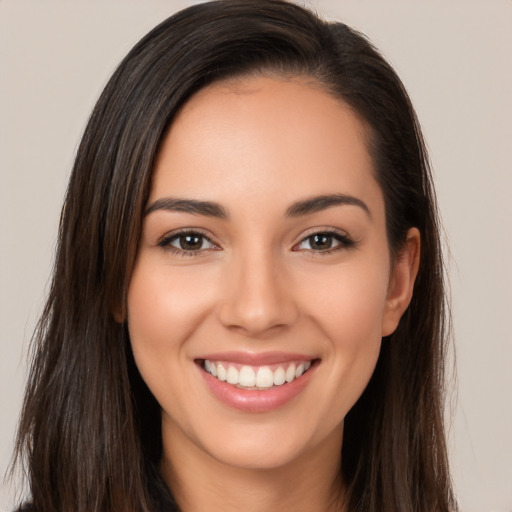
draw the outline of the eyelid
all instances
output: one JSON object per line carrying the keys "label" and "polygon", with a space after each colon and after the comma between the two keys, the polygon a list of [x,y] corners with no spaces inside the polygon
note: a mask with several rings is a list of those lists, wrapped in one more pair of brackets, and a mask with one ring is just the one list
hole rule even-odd
{"label": "eyelid", "polygon": [[[213,237],[202,228],[188,227],[177,229],[169,232],[164,235],[157,241],[157,245],[164,250],[182,256],[198,256],[213,251],[222,250],[220,244],[214,241]],[[326,227],[319,226],[309,229],[302,233],[293,245],[291,250],[295,252],[305,252],[317,255],[325,255],[336,251],[350,249],[357,245],[358,241],[354,240],[346,231],[331,227]],[[192,250],[183,249],[170,244],[181,236],[191,235],[199,235],[211,245],[211,247]],[[338,243],[332,248],[319,250],[303,248],[298,247],[303,243],[315,235],[328,235],[333,237]]]}
{"label": "eyelid", "polygon": [[[351,237],[346,231],[331,227],[323,227],[319,226],[319,227],[310,228],[301,234],[297,241],[293,244],[292,251],[313,253],[316,255],[329,254],[336,251],[344,249],[350,249],[356,246],[358,242]],[[330,249],[321,250],[307,249],[300,249],[299,246],[308,239],[316,235],[322,235],[320,234],[329,235],[336,239],[339,243]]]}
{"label": "eyelid", "polygon": [[[186,227],[188,228],[180,228],[167,233],[158,240],[157,245],[162,248],[162,249],[181,256],[196,256],[215,250],[220,250],[219,244],[214,241],[212,236],[206,233],[204,229],[200,228]],[[191,235],[192,234],[201,236],[205,240],[213,246],[205,249],[192,250],[182,249],[171,245],[171,242],[182,236]]]}

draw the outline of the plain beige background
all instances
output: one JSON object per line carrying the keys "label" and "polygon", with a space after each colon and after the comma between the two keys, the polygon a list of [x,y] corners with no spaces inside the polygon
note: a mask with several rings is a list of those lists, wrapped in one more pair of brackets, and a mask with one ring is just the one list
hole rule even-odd
{"label": "plain beige background", "polygon": [[[423,125],[434,168],[443,218],[452,253],[449,270],[452,287],[458,375],[458,397],[451,423],[450,440],[454,478],[463,512],[512,512],[512,338],[511,333],[512,301],[512,65],[512,2],[508,0],[371,0],[312,0],[308,2],[327,17],[343,20],[366,33],[396,68],[409,91]],[[95,99],[115,66],[136,41],[162,19],[193,1],[122,0],[0,0],[0,470],[3,474],[9,461],[26,371],[25,359],[28,341],[41,308],[51,268],[58,218],[66,182],[80,135]],[[0,487],[0,510],[10,510],[13,503],[8,486]]]}

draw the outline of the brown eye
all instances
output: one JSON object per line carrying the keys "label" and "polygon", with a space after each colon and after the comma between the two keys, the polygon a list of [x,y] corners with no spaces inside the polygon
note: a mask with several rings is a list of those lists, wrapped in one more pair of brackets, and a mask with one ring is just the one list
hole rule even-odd
{"label": "brown eye", "polygon": [[165,238],[159,243],[160,246],[178,253],[188,254],[193,253],[198,253],[202,251],[217,248],[211,240],[201,233],[190,231],[192,232],[181,232]]}
{"label": "brown eye", "polygon": [[176,244],[172,244],[177,246],[181,249],[185,250],[190,251],[200,250],[203,246],[204,238],[202,235],[196,234],[185,234],[179,236],[176,240]]}
{"label": "brown eye", "polygon": [[323,252],[327,253],[336,250],[353,247],[354,243],[348,236],[337,233],[325,232],[318,232],[320,233],[315,233],[303,239],[300,243],[295,246],[294,250],[302,250],[319,253]]}
{"label": "brown eye", "polygon": [[324,250],[331,249],[333,244],[333,236],[329,234],[317,234],[309,237],[309,245],[312,250]]}

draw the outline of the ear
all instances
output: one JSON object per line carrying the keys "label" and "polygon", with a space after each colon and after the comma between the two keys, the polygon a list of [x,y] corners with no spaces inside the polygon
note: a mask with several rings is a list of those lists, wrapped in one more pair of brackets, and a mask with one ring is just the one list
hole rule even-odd
{"label": "ear", "polygon": [[121,303],[119,303],[115,305],[115,306],[112,313],[115,321],[120,324],[124,323],[126,319],[126,307]]}
{"label": "ear", "polygon": [[420,260],[420,234],[417,228],[410,228],[407,234],[406,241],[403,247],[396,256],[392,264],[392,268],[382,322],[382,336],[387,336],[391,334],[395,331],[402,316],[411,301],[414,284],[418,271]]}

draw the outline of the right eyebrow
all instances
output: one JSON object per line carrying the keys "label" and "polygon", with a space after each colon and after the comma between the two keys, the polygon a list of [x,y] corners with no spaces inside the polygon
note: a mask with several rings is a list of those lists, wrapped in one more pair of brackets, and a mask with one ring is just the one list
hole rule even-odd
{"label": "right eyebrow", "polygon": [[228,213],[222,206],[217,203],[209,201],[203,201],[191,199],[182,199],[169,197],[165,197],[155,200],[145,211],[145,215],[148,215],[153,212],[159,210],[175,211],[224,219],[228,219]]}

